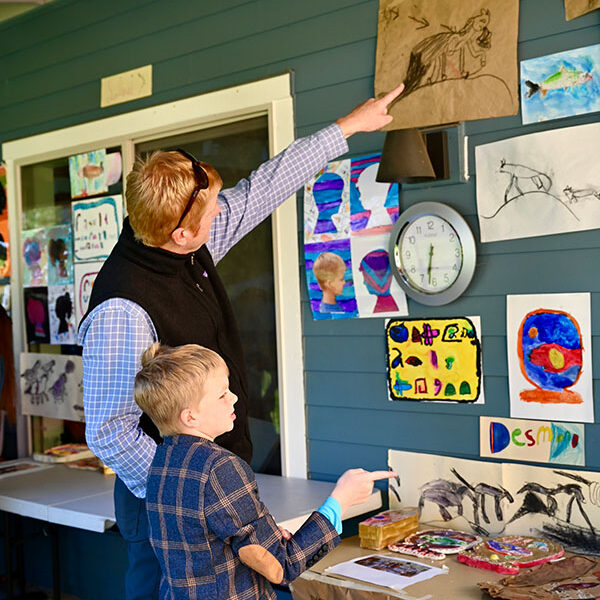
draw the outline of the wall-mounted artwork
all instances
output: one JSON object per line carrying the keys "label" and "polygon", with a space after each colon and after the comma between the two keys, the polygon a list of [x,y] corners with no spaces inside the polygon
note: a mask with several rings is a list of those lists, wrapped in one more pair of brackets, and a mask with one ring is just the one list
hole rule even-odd
{"label": "wall-mounted artwork", "polygon": [[452,318],[417,319],[390,319],[386,326],[386,332],[388,391],[390,400],[429,400],[463,402],[483,401],[483,389],[481,365],[480,321],[478,317],[458,317]]}
{"label": "wall-mounted artwork", "polygon": [[567,21],[588,13],[596,9],[600,9],[600,0],[564,0],[565,8],[565,17]]}
{"label": "wall-mounted artwork", "polygon": [[81,357],[57,354],[21,353],[20,364],[21,407],[24,414],[34,415],[74,421],[84,421],[82,389],[82,364]]}
{"label": "wall-mounted artwork", "polygon": [[600,44],[521,61],[521,95],[522,123],[526,124],[593,112],[600,110]]}
{"label": "wall-mounted artwork", "polygon": [[72,202],[72,215],[74,246],[74,256],[75,262],[86,262],[106,259],[117,241],[122,228],[123,216],[123,205],[121,195],[116,195],[92,200]]}
{"label": "wall-mounted artwork", "polygon": [[399,211],[399,187],[397,183],[381,183],[376,180],[381,154],[377,153],[351,159],[350,189],[351,225],[352,235],[363,235],[383,233],[391,230],[398,217]]}
{"label": "wall-mounted artwork", "polygon": [[122,160],[120,152],[114,152],[106,155],[106,161],[107,165],[106,172],[106,185],[109,186],[116,184],[121,178],[122,172]]}
{"label": "wall-mounted artwork", "polygon": [[600,537],[597,532],[600,521],[600,473],[506,463],[469,460],[453,457],[389,450],[389,465],[400,477],[390,481],[390,509],[402,506],[418,506],[420,510],[419,520],[435,526],[470,530],[483,536],[516,535],[531,535],[553,540],[571,550],[591,554],[600,554]]}
{"label": "wall-mounted artwork", "polygon": [[476,164],[477,204],[482,243],[600,228],[600,171],[597,167],[597,158],[600,154],[600,122],[584,125],[550,130],[517,137],[475,147]]}
{"label": "wall-mounted artwork", "polygon": [[47,229],[40,228],[21,232],[22,245],[23,269],[23,287],[37,287],[46,286],[48,281],[47,276],[48,272],[47,263]]}
{"label": "wall-mounted artwork", "polygon": [[47,229],[48,251],[48,286],[69,284],[73,284],[73,246],[71,229],[70,225],[61,225]]}
{"label": "wall-mounted artwork", "polygon": [[0,278],[5,278],[10,277],[11,270],[10,263],[9,229],[8,220],[8,203],[6,189],[6,170],[5,166],[0,164]]}
{"label": "wall-mounted artwork", "polygon": [[77,336],[75,320],[75,309],[72,285],[48,286],[48,306],[50,325],[50,344],[76,344],[77,340]]}
{"label": "wall-mounted artwork", "polygon": [[40,287],[38,288],[24,288],[23,292],[24,296],[24,308],[26,329],[27,343],[49,343],[50,337],[48,306],[48,291],[47,287]]}
{"label": "wall-mounted artwork", "polygon": [[430,0],[418,3],[405,0],[380,0],[379,9],[375,84],[376,97],[386,93],[404,82],[405,90],[388,110],[395,119],[386,129],[399,129],[435,125],[468,120],[516,114],[518,107],[517,43],[519,4],[517,0],[501,0],[449,2],[445,0]]}
{"label": "wall-mounted artwork", "polygon": [[594,422],[590,293],[564,294],[512,295],[507,296],[507,346],[511,417],[565,421]]}
{"label": "wall-mounted artwork", "polygon": [[350,160],[331,162],[315,176],[312,181],[306,184],[304,188],[304,220],[305,242],[309,243],[326,241],[348,237],[350,233]]}
{"label": "wall-mounted artwork", "polygon": [[77,328],[87,310],[94,282],[102,266],[103,262],[98,260],[98,262],[80,263],[75,263],[74,268],[75,284],[74,288],[75,300],[75,323]]}
{"label": "wall-mounted artwork", "polygon": [[81,198],[106,193],[108,190],[106,179],[106,174],[107,162],[105,149],[99,150],[69,157],[69,173],[72,198]]}
{"label": "wall-mounted artwork", "polygon": [[480,456],[533,462],[541,462],[585,466],[585,448],[584,425],[577,423],[564,423],[545,421],[522,420],[494,417],[480,416]]}

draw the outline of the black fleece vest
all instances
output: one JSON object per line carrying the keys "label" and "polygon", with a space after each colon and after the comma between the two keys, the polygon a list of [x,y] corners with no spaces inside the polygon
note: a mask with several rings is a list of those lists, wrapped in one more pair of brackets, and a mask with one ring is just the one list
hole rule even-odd
{"label": "black fleece vest", "polygon": [[[155,327],[160,342],[170,346],[192,343],[210,348],[223,357],[229,369],[230,389],[239,397],[235,407],[236,417],[233,430],[216,439],[219,444],[233,452],[249,463],[252,455],[252,446],[249,433],[247,413],[248,401],[247,377],[238,327],[225,289],[206,246],[193,253],[185,255],[175,254],[159,248],[147,246],[135,240],[129,220],[125,219],[119,240],[95,280],[87,314],[107,299],[119,297],[135,302],[147,312]],[[157,442],[161,441],[159,433],[145,413],[140,420],[140,427]]]}

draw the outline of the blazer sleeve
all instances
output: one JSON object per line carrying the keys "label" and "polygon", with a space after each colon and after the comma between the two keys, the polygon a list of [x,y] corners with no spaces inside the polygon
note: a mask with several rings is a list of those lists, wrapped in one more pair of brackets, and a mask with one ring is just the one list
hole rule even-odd
{"label": "blazer sleeve", "polygon": [[276,523],[259,497],[255,477],[250,467],[235,455],[226,454],[216,459],[211,468],[205,490],[205,502],[204,513],[209,529],[222,540],[230,545],[240,561],[266,578],[273,583],[289,583],[340,543],[340,539],[335,529],[328,519],[318,512],[312,514],[289,541],[283,537]]}

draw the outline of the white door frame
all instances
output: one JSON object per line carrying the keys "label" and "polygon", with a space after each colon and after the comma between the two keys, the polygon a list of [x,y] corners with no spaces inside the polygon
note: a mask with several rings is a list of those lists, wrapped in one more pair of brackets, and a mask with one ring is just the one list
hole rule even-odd
{"label": "white door frame", "polygon": [[[26,165],[102,148],[120,146],[123,150],[124,174],[129,171],[133,162],[133,149],[136,142],[215,126],[264,114],[268,116],[270,155],[274,155],[285,149],[294,139],[294,112],[291,91],[291,75],[287,73],[282,75],[177,101],[151,107],[4,143],[2,150],[7,169],[7,189],[12,263],[11,292],[15,361],[18,366],[20,353],[26,349],[22,297],[22,265],[20,249],[21,198],[20,168]],[[279,400],[283,475],[304,478],[307,474],[306,427],[304,403],[304,367],[302,347],[299,259],[297,239],[298,226],[295,200],[289,199],[272,216]],[[19,455],[30,452],[26,424],[21,420]]]}

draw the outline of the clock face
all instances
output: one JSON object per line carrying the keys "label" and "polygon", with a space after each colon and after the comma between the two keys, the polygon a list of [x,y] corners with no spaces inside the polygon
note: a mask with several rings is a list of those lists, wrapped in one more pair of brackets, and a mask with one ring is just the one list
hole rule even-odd
{"label": "clock face", "polygon": [[453,226],[446,219],[434,214],[426,214],[418,217],[407,223],[402,231],[395,249],[396,266],[402,273],[410,286],[419,292],[427,294],[438,294],[452,286],[460,275],[463,265],[463,249],[460,238]]}

